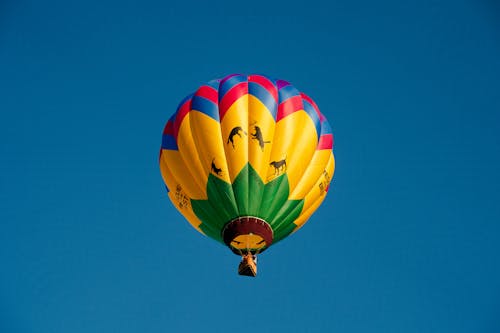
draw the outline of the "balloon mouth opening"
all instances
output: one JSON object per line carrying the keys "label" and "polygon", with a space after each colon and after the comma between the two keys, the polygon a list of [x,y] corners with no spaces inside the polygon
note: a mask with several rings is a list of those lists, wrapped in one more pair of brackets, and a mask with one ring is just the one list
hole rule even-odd
{"label": "balloon mouth opening", "polygon": [[263,219],[251,216],[241,216],[229,221],[224,227],[222,231],[222,237],[226,245],[237,255],[253,254],[257,254],[262,252],[272,244],[273,240],[273,231],[270,225]]}

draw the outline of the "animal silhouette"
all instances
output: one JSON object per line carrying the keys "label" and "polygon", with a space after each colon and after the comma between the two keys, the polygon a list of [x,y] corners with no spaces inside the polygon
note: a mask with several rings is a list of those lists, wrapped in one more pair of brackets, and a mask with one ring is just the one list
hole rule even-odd
{"label": "animal silhouette", "polygon": [[270,143],[270,141],[264,141],[263,135],[261,130],[259,126],[254,126],[255,132],[256,133],[251,133],[251,138],[257,140],[262,151],[264,150],[264,147],[265,143]]}
{"label": "animal silhouette", "polygon": [[221,168],[217,168],[215,164],[215,157],[212,161],[211,166],[211,171],[219,176],[221,176],[222,172],[222,169]]}
{"label": "animal silhouette", "polygon": [[281,171],[286,172],[287,165],[286,164],[286,157],[285,159],[277,161],[272,161],[270,164],[270,166],[273,166],[275,170],[275,175],[279,174]]}
{"label": "animal silhouette", "polygon": [[242,138],[242,135],[239,133],[242,132],[246,135],[248,134],[239,126],[237,126],[232,129],[229,135],[227,142],[228,145],[230,141],[234,149],[235,148],[234,141],[234,136],[237,135],[241,138]]}

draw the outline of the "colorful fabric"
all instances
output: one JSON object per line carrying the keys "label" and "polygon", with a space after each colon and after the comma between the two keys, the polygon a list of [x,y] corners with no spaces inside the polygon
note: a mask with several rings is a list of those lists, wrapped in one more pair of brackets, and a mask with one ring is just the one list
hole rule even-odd
{"label": "colorful fabric", "polygon": [[219,80],[211,81],[184,99],[165,126],[160,153],[160,169],[171,200],[175,206],[198,231],[218,241],[223,242],[221,233],[225,225],[234,218],[241,216],[253,216],[265,220],[272,228],[274,235],[274,244],[302,226],[324,199],[334,172],[333,137],[331,128],[313,100],[286,81],[272,79],[262,75],[244,75],[234,74]]}

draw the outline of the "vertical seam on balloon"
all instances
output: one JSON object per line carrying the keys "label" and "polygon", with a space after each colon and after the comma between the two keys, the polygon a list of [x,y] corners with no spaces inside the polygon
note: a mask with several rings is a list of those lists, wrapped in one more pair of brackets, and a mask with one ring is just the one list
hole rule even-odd
{"label": "vertical seam on balloon", "polygon": [[[307,175],[309,171],[313,166],[310,164],[304,171],[302,175],[296,185],[294,189],[291,191],[290,196],[293,197],[296,193],[296,191],[295,190],[300,187],[301,183],[305,180],[306,176]],[[322,135],[322,133],[321,132],[319,136],[317,142],[316,149],[311,159],[312,160],[314,159],[314,155],[318,153],[318,148],[321,143],[321,141],[320,139]],[[326,163],[324,166],[325,168],[328,164],[329,159],[327,159]],[[307,192],[309,192],[314,186],[313,184],[313,186],[309,188]],[[321,172],[320,174],[318,180],[321,176]]]}
{"label": "vertical seam on balloon", "polygon": [[[218,102],[217,106],[219,110],[219,127],[220,135],[223,140],[222,144],[225,161],[224,160],[226,167],[226,171],[228,174],[229,179],[232,198],[234,198],[234,203],[236,211],[237,216],[241,215],[240,214],[240,210],[236,198],[231,180],[229,176],[229,167],[228,158],[226,150],[228,148],[224,144],[224,138],[222,135],[222,118],[220,112],[221,112],[220,108],[220,104],[222,100],[232,87],[227,90],[225,95],[221,97],[220,93],[222,85],[230,78],[239,74],[232,74],[221,79],[218,86],[217,90],[218,96]],[[226,113],[230,106],[223,112]],[[230,221],[223,221],[224,224]]]}
{"label": "vertical seam on balloon", "polygon": [[[259,201],[257,205],[254,206],[257,207],[256,211],[256,215],[261,216],[266,219],[267,219],[267,215],[266,217],[263,216],[261,208],[264,195],[265,191],[265,187],[266,183],[265,184],[265,179],[262,180],[264,187],[261,191],[260,195],[258,197],[253,199]],[[251,114],[250,114],[252,110],[249,109],[248,116],[248,126],[247,130],[250,137],[251,130],[250,126]],[[249,137],[248,144],[248,151],[250,151],[250,146],[252,141]],[[249,84],[249,95],[250,93],[250,82]],[[265,161],[266,165],[269,161]],[[250,165],[250,160],[249,162],[249,167]],[[268,110],[271,111],[273,110]],[[272,111],[271,114],[272,116]],[[250,195],[250,190],[249,193]]]}
{"label": "vertical seam on balloon", "polygon": [[[227,172],[229,177],[230,187],[236,208],[236,212],[237,216],[241,215],[240,209],[233,185],[238,176],[238,175],[231,181],[230,172],[228,153],[228,148],[227,144],[224,144],[225,140],[223,136],[222,124],[223,118],[227,113],[229,109],[239,98],[234,101],[230,104],[226,105],[223,111],[223,114],[221,114],[221,108],[220,110],[221,103],[224,98],[231,90],[235,86],[241,83],[238,83],[228,88],[223,97],[219,94],[218,98],[219,114],[219,126],[220,134],[223,140],[223,144],[222,144]],[[227,82],[230,77],[237,76],[235,74],[224,77],[219,83],[218,92],[222,91],[221,90],[221,86],[226,82]],[[226,223],[230,221],[224,221]]]}
{"label": "vertical seam on balloon", "polygon": [[[310,163],[306,169],[305,169],[295,187],[291,191],[289,197],[294,197],[297,188],[300,188],[301,183],[305,181],[308,176],[309,178],[309,170],[314,166]],[[316,185],[319,179],[322,177],[323,173],[319,173],[318,178],[313,182],[312,183],[313,185],[307,189],[306,193],[309,193]],[[330,160],[330,156],[326,161],[326,162],[322,167],[322,169],[325,169],[328,165]],[[277,233],[278,231],[282,226],[283,225],[279,224],[275,226]],[[317,142],[317,147],[319,146],[320,142],[319,138],[321,137],[321,132]],[[318,153],[318,152],[317,148],[311,159],[312,160],[314,159],[314,155]],[[281,211],[280,209],[280,212],[276,215],[279,215]],[[330,179],[332,176],[334,175],[330,175]],[[305,200],[305,197],[302,199]]]}
{"label": "vertical seam on balloon", "polygon": [[[287,221],[291,214],[296,214],[295,209],[300,205],[300,201],[295,202],[293,209],[288,206],[284,206],[274,213],[275,218],[270,222],[276,232],[279,233],[279,230],[284,227],[284,222]],[[301,180],[303,180],[306,174],[307,166],[301,175],[299,180],[292,189],[292,184],[288,183],[288,202],[292,196],[293,191],[296,189]],[[316,148],[319,141],[319,135],[315,130],[317,140],[316,143]],[[285,213],[284,209],[289,210],[287,214],[283,216],[280,215]],[[288,144],[286,150],[287,152],[290,147],[290,144]],[[314,155],[314,151],[310,157],[312,159]],[[302,98],[300,91],[298,97]],[[285,101],[280,103],[280,104],[285,102],[289,100],[289,97]],[[275,220],[279,217],[281,220]],[[309,114],[307,119],[310,119]],[[284,186],[283,183],[279,186]],[[289,222],[293,224],[293,221]],[[301,102],[303,104],[302,99]]]}
{"label": "vertical seam on balloon", "polygon": [[[277,132],[276,129],[279,121],[275,120],[275,129],[273,134],[271,150],[269,157],[273,156],[275,150],[280,149],[276,144],[275,146]],[[279,193],[283,186],[288,185],[288,195],[284,203],[288,200],[290,192],[289,183],[288,181],[286,182],[281,181],[274,193]],[[270,216],[266,216],[266,220],[270,225],[274,232],[274,227],[272,223],[273,218],[272,217],[276,215],[274,214]],[[278,96],[278,100],[277,107],[279,111],[280,98],[279,95],[279,86],[277,81],[276,84]],[[267,187],[266,186],[262,194],[261,205],[266,193]],[[270,165],[270,159],[266,163],[268,168]],[[268,214],[274,212],[274,209],[267,212]],[[263,215],[262,214],[262,210],[259,208],[259,214]],[[289,150],[288,149],[289,144],[288,144],[285,150]],[[278,178],[280,176],[273,178],[273,180]],[[286,172],[284,176],[288,177]],[[265,183],[268,184],[269,182]],[[286,161],[286,156],[285,159]]]}
{"label": "vertical seam on balloon", "polygon": [[[182,152],[179,150],[178,139],[179,135],[179,130],[182,123],[179,123],[179,124],[175,132],[175,137],[179,154],[180,157],[189,175],[194,181],[199,189],[202,193],[206,191],[207,190],[203,188],[203,183],[200,182],[198,177],[195,177],[196,174],[192,172],[185,159]],[[186,116],[190,117],[192,97],[195,95],[193,94],[189,100],[185,102],[189,103],[188,107],[189,111],[183,116],[183,120],[184,122]],[[194,139],[192,135],[191,127],[191,123],[190,121],[186,124],[190,127],[188,132],[193,140],[194,142]],[[199,160],[197,161],[202,165],[197,155],[192,157]]]}
{"label": "vertical seam on balloon", "polygon": [[[206,180],[205,189],[205,191],[207,195],[207,201],[210,206],[211,206],[213,211],[218,212],[218,209],[213,204],[210,200],[208,193],[207,186],[208,188],[208,177],[210,177],[210,171]],[[195,147],[197,154],[196,154],[199,158],[200,154],[201,145],[199,144],[199,140],[198,140],[193,136],[192,135],[195,146]],[[194,133],[192,126],[191,119],[192,119],[190,116],[190,124],[189,122],[190,130],[190,134]],[[220,221],[224,220],[223,216],[221,216]],[[204,163],[201,163],[201,159],[200,161],[201,165],[204,166]],[[220,129],[220,122],[219,120],[219,131]],[[227,167],[227,160],[225,160],[226,165]],[[204,223],[205,225],[209,225],[208,223]],[[233,197],[234,199],[234,193],[232,193]],[[192,111],[191,109],[190,112]],[[222,132],[221,135],[222,137]]]}

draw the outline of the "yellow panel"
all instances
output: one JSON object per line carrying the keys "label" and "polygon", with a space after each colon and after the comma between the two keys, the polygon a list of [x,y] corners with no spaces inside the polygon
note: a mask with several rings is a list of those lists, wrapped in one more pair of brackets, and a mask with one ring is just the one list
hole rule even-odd
{"label": "yellow panel", "polygon": [[164,182],[169,189],[176,186],[177,182],[169,169],[168,170],[167,164],[165,161],[165,157],[164,155],[166,150],[162,150],[160,154],[160,160],[159,164],[162,177]]}
{"label": "yellow panel", "polygon": [[[174,150],[163,150],[160,159],[160,169],[162,170],[162,174],[164,173],[164,169],[168,168],[170,170],[172,175],[177,175],[178,183],[182,185],[183,189],[188,195],[190,198],[199,199],[203,199],[207,198],[206,192],[205,188],[199,186],[198,182],[194,181],[194,175],[191,175],[183,161],[181,157],[179,152]],[[167,182],[170,177],[163,177],[170,189],[170,187]]]}
{"label": "yellow panel", "polygon": [[[248,95],[244,95],[234,102],[224,115],[221,124],[222,135],[229,174],[230,181],[232,183],[241,170],[248,162]],[[230,138],[233,142],[231,143]]]}
{"label": "yellow panel", "polygon": [[203,190],[206,197],[206,180],[208,176],[209,169],[203,167],[198,154],[193,138],[189,119],[191,113],[188,113],[183,120],[179,128],[177,143],[180,155],[187,170],[188,170],[193,181],[197,183],[199,187]]}
{"label": "yellow panel", "polygon": [[184,189],[183,185],[179,183],[179,181],[174,175],[168,167],[164,160],[162,160],[165,150],[163,150],[160,159],[160,168],[163,179],[165,183],[169,189],[168,195],[170,199],[179,212],[186,218],[193,227],[203,234],[199,226],[201,222],[195,215],[192,209],[189,196]]}
{"label": "yellow panel", "polygon": [[267,174],[266,179],[266,183],[285,172],[287,173],[290,186],[290,193],[294,190],[300,180],[310,161],[316,149],[318,140],[314,124],[305,111],[298,111],[282,119],[276,124],[274,140]]}
{"label": "yellow panel", "polygon": [[230,179],[224,149],[223,139],[221,134],[221,130],[219,122],[208,116],[198,111],[192,110],[190,113],[190,119],[191,131],[198,156],[202,164],[202,168],[206,170],[206,174],[210,173],[215,176],[229,183],[230,183]]}
{"label": "yellow panel", "polygon": [[[249,147],[248,150],[249,158],[249,162],[259,175],[261,179],[265,180],[269,169],[270,158],[273,142],[271,142],[274,136],[275,128],[275,121],[270,112],[261,101],[252,95],[249,95],[248,104],[249,111],[248,118]],[[259,131],[262,135],[260,137]],[[263,141],[259,142],[261,138]]]}
{"label": "yellow panel", "polygon": [[327,193],[326,191],[330,183],[333,176],[335,164],[334,157],[330,150],[330,157],[327,165],[320,177],[317,180],[314,186],[306,196],[302,212],[298,218],[294,222],[297,226],[296,230],[306,222],[307,220],[318,207],[325,198]]}
{"label": "yellow panel", "polygon": [[324,172],[329,161],[331,154],[332,156],[331,150],[316,150],[311,161],[307,167],[302,178],[297,185],[293,191],[290,195],[290,199],[302,199],[306,197],[306,196],[316,183],[321,174]]}
{"label": "yellow panel", "polygon": [[327,165],[324,169],[324,171],[317,180],[313,187],[306,196],[304,204],[303,211],[306,211],[313,202],[318,198],[326,195],[326,191],[328,187],[333,175],[334,165],[334,159],[333,154],[330,154],[330,158]]}

